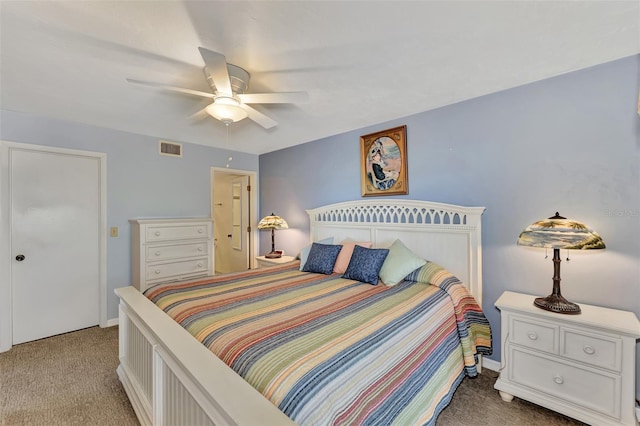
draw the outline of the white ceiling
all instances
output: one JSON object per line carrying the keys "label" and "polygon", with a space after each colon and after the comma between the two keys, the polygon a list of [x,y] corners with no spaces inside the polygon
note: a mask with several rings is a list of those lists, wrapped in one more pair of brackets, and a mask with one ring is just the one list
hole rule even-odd
{"label": "white ceiling", "polygon": [[228,144],[231,149],[257,154],[264,153],[402,117],[616,59],[640,53],[640,1],[628,1],[326,1],[312,2],[250,1],[0,1],[0,107],[172,140],[226,148],[226,126],[200,112],[208,103],[206,99],[183,94],[162,91],[126,83],[126,77],[209,91],[203,75],[199,46],[225,54],[228,62],[245,68],[252,76],[249,92],[308,91],[310,101],[296,105],[267,105],[255,107],[280,123],[268,132],[248,119],[231,125]]}

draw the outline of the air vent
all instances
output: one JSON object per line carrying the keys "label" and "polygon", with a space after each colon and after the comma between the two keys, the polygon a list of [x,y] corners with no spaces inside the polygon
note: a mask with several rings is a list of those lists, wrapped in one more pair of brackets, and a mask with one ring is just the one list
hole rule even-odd
{"label": "air vent", "polygon": [[175,157],[182,157],[182,144],[160,140],[159,141],[159,154],[163,155]]}

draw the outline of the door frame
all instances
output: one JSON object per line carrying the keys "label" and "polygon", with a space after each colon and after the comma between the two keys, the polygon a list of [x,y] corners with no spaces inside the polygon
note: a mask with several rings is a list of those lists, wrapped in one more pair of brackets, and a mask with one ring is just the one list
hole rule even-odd
{"label": "door frame", "polygon": [[100,201],[99,234],[99,327],[108,327],[107,312],[107,196],[106,186],[107,180],[106,153],[63,148],[6,141],[0,140],[0,272],[0,289],[0,353],[11,349],[13,340],[12,331],[12,284],[11,239],[11,202],[10,161],[11,152],[15,150],[28,151],[36,151],[95,158],[99,160]]}
{"label": "door frame", "polygon": [[[210,172],[210,214],[213,221],[214,217],[214,195],[215,173],[220,173],[249,176],[251,188],[250,195],[250,207],[249,211],[250,219],[250,225],[252,230],[249,243],[249,266],[252,270],[257,267],[257,262],[255,258],[256,249],[259,243],[257,230],[258,214],[258,198],[259,190],[258,185],[257,172],[253,171],[218,167],[211,167]],[[215,259],[215,247],[213,247],[214,252],[212,257]],[[213,227],[217,226],[214,222]],[[215,271],[215,263],[214,268]]]}

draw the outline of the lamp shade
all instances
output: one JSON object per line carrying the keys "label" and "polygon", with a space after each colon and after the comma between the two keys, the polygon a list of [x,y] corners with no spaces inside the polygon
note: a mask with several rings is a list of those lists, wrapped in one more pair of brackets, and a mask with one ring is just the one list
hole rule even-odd
{"label": "lamp shade", "polygon": [[581,310],[578,305],[567,300],[562,296],[560,286],[560,249],[574,249],[578,250],[597,249],[604,249],[605,245],[600,235],[583,223],[563,217],[557,211],[555,216],[535,222],[527,227],[520,235],[517,241],[517,245],[553,249],[553,257],[554,269],[552,293],[548,297],[534,299],[534,305],[542,309],[563,314],[580,314]]}
{"label": "lamp shade", "polygon": [[518,245],[544,248],[571,249],[585,250],[590,249],[604,249],[605,245],[603,240],[598,233],[586,225],[580,222],[562,217],[556,212],[555,216],[535,222],[527,227],[520,235],[517,241]]}
{"label": "lamp shade", "polygon": [[274,231],[277,229],[287,229],[288,225],[286,221],[281,217],[277,216],[272,213],[272,214],[261,219],[258,225],[258,230],[271,230],[271,241],[272,243],[271,252],[264,256],[267,258],[280,258],[282,254],[281,250],[278,253],[275,249],[275,238]]}
{"label": "lamp shade", "polygon": [[282,218],[272,213],[272,214],[261,219],[258,225],[258,230],[271,229],[287,229],[288,225],[286,221]]}

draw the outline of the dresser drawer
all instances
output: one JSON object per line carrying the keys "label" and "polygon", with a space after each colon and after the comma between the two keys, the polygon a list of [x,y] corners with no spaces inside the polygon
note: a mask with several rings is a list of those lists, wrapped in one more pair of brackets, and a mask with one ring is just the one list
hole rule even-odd
{"label": "dresser drawer", "polygon": [[[620,401],[621,389],[620,376],[564,363],[550,357],[512,347],[509,353],[510,358],[509,379],[518,383],[583,407],[588,407],[593,410],[611,417],[618,419],[620,415]],[[518,368],[512,368],[517,364]]]}
{"label": "dresser drawer", "polygon": [[207,274],[209,266],[208,263],[208,258],[203,258],[186,260],[153,265],[147,265],[146,270],[146,279],[149,281],[155,281],[169,278],[202,273],[203,274]]}
{"label": "dresser drawer", "polygon": [[157,245],[147,246],[145,249],[146,255],[146,259],[148,262],[161,261],[166,260],[202,256],[206,256],[209,252],[207,242],[201,243],[178,244],[170,245]]}
{"label": "dresser drawer", "polygon": [[567,327],[563,327],[561,331],[561,355],[574,360],[589,364],[594,366],[601,367],[616,371],[620,371],[622,358],[622,340],[613,336],[574,329]]}
{"label": "dresser drawer", "polygon": [[174,225],[154,225],[146,227],[145,238],[146,243],[152,242],[195,239],[204,239],[209,237],[210,232],[208,223],[202,223],[198,224]]}
{"label": "dresser drawer", "polygon": [[530,318],[519,317],[514,315],[510,319],[510,341],[523,346],[550,353],[557,354],[559,341],[559,326],[541,321],[535,321]]}

